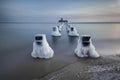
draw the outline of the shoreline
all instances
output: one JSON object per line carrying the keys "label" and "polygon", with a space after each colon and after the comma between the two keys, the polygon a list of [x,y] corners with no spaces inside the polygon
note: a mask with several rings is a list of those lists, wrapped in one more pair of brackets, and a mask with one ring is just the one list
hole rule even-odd
{"label": "shoreline", "polygon": [[51,73],[46,76],[43,77],[39,79],[32,79],[35,80],[80,80],[78,79],[83,80],[116,80],[120,79],[120,62],[119,64],[120,60],[120,55],[111,55],[107,56],[101,57],[97,59],[94,59],[88,58],[82,59],[80,58],[79,60],[74,63],[67,66],[57,71]]}

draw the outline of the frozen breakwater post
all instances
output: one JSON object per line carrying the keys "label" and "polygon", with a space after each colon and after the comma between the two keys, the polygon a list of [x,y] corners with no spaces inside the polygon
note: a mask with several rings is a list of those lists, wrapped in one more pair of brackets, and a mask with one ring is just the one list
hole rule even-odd
{"label": "frozen breakwater post", "polygon": [[75,52],[75,54],[79,57],[83,57],[81,58],[87,57],[96,58],[100,57],[100,56],[95,49],[94,45],[92,43],[91,36],[87,35],[84,35],[80,37],[78,41],[77,47],[74,52]]}
{"label": "frozen breakwater post", "polygon": [[62,17],[61,20],[58,21],[59,25],[58,27],[61,33],[61,31],[62,27],[66,27],[66,29],[69,37],[70,36],[77,36],[75,37],[79,36],[79,35],[76,28],[71,26],[68,24],[68,20],[64,20]]}
{"label": "frozen breakwater post", "polygon": [[68,20],[64,20],[62,17],[58,22],[58,27],[61,32],[62,27],[64,27],[68,25]]}
{"label": "frozen breakwater post", "polygon": [[46,36],[45,34],[36,34],[35,37],[35,39],[33,43],[33,50],[31,54],[32,57],[35,58],[46,58],[44,59],[52,58],[54,54],[54,53],[53,49],[50,47],[47,41]]}
{"label": "frozen breakwater post", "polygon": [[[79,36],[79,35],[75,27],[70,27],[72,26],[68,27],[69,28],[68,31],[67,31],[69,36]],[[67,27],[67,26],[66,25],[66,27]]]}
{"label": "frozen breakwater post", "polygon": [[55,27],[53,27],[52,34],[50,35],[55,36],[61,36],[61,34],[57,26]]}

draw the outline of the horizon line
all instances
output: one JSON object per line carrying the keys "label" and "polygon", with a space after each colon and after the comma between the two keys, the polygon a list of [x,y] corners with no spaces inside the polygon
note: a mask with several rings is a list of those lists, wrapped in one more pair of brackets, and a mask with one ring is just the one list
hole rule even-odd
{"label": "horizon line", "polygon": [[[101,22],[67,22],[70,24],[89,24],[102,23],[107,23],[111,24],[116,23],[120,23],[120,22],[116,22],[108,21],[103,22],[105,21]],[[17,23],[15,24],[19,23],[17,24],[22,23],[27,23],[25,24],[30,23],[32,24],[33,23],[37,24],[42,23],[40,24],[44,23],[43,24],[49,23],[47,24],[54,24],[59,22],[0,22],[1,23]]]}

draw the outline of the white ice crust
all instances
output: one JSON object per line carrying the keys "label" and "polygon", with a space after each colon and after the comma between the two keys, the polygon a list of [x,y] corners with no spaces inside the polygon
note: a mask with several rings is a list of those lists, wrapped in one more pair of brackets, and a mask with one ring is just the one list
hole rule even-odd
{"label": "white ice crust", "polygon": [[[68,31],[68,35],[71,36],[79,36],[79,35],[75,27],[68,26],[67,31]],[[73,31],[71,31],[71,28],[73,28]]]}
{"label": "white ice crust", "polygon": [[60,27],[55,26],[57,27],[52,27],[55,28],[55,32],[54,29],[51,34],[53,36],[61,36],[61,34],[58,28]]}
{"label": "white ice crust", "polygon": [[64,23],[58,23],[58,27],[57,25],[59,32],[61,32],[63,27],[64,27]]}
{"label": "white ice crust", "polygon": [[[37,36],[41,36],[44,38],[41,40],[34,40],[33,45],[33,50],[31,54],[32,57],[35,58],[43,58],[48,59],[53,57],[54,53],[53,49],[50,47],[46,39],[46,35],[44,34],[36,34],[35,37]],[[43,45],[38,45],[37,42],[41,42],[42,44]]]}
{"label": "white ice crust", "polygon": [[66,29],[68,33],[69,33],[71,25],[70,27],[70,25],[66,25]]}
{"label": "white ice crust", "polygon": [[[81,38],[79,38],[78,42],[77,47],[74,52],[75,52],[75,53],[77,56],[82,58],[87,57],[96,58],[100,57],[100,56],[95,49],[94,44],[93,46],[92,42],[90,38],[90,46],[84,47],[82,44]],[[85,36],[87,35],[82,35]],[[89,51],[89,55],[88,53]]]}

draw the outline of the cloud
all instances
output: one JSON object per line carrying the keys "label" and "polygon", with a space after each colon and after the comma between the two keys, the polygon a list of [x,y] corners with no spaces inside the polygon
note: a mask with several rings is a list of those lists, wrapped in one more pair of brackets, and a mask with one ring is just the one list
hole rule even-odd
{"label": "cloud", "polygon": [[120,21],[120,0],[74,0],[76,1],[70,0],[55,0],[52,2],[51,0],[51,2],[47,0],[33,0],[27,1],[29,0],[21,0],[23,1],[16,0],[8,1],[4,0],[7,1],[3,4],[4,3],[0,3],[0,17],[1,21],[6,18],[7,19],[13,21],[51,21],[52,18],[52,21],[56,21],[58,18],[63,17],[67,19],[71,19],[71,21],[105,21]]}

